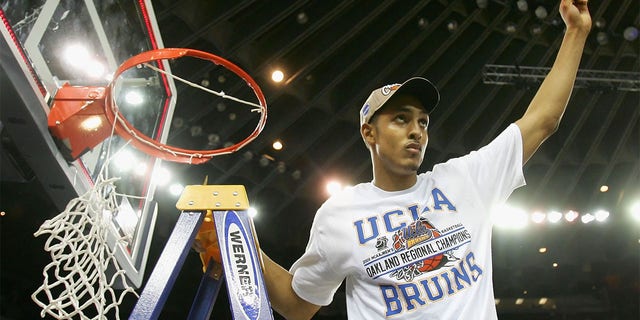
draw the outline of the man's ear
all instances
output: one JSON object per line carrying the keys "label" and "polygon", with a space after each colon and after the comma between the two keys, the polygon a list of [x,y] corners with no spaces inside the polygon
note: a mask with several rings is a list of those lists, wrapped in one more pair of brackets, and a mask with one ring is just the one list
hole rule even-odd
{"label": "man's ear", "polygon": [[365,143],[369,146],[375,143],[374,130],[375,129],[372,125],[368,123],[363,123],[360,129],[361,133],[361,135]]}

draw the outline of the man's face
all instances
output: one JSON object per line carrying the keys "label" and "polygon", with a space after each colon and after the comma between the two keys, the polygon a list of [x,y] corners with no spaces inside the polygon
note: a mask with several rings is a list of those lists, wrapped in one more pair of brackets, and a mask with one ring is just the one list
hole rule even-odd
{"label": "man's face", "polygon": [[393,96],[383,108],[377,111],[371,121],[373,138],[375,142],[372,146],[373,157],[377,159],[382,165],[382,169],[394,174],[404,175],[415,174],[419,168],[423,160],[428,139],[427,129],[429,121],[429,117],[420,102],[412,96]]}

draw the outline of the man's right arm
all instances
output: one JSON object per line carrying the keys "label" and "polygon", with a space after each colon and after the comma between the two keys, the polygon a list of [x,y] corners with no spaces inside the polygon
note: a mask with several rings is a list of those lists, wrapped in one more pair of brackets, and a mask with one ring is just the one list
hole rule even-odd
{"label": "man's right arm", "polygon": [[286,270],[269,258],[265,253],[261,251],[264,269],[263,271],[265,282],[271,303],[273,309],[287,319],[309,319],[319,310],[320,306],[311,303],[299,297],[292,288],[292,282],[293,276]]}

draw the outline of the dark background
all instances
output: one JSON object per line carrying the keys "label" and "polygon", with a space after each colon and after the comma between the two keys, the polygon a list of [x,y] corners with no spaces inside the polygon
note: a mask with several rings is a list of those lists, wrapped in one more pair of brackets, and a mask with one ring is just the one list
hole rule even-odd
{"label": "dark background", "polygon": [[[237,154],[220,157],[200,166],[173,165],[172,169],[188,184],[199,184],[208,175],[210,184],[243,184],[260,213],[255,222],[262,248],[286,268],[303,252],[314,212],[326,197],[323,186],[327,178],[338,177],[351,184],[371,180],[369,156],[358,133],[358,110],[373,88],[415,76],[429,77],[441,90],[442,102],[431,118],[429,148],[421,170],[429,170],[436,163],[463,154],[485,144],[524,112],[536,89],[536,82],[514,77],[506,86],[483,82],[485,64],[550,68],[564,32],[555,1],[529,0],[529,11],[518,11],[515,1],[491,1],[482,9],[473,0],[375,1],[251,1],[153,0],[165,47],[187,47],[215,53],[241,66],[259,82],[269,104],[269,118],[261,136]],[[613,74],[602,74],[575,89],[560,128],[524,167],[528,185],[515,192],[510,200],[529,210],[575,210],[583,214],[604,207],[612,213],[606,223],[534,225],[518,232],[494,231],[494,281],[500,319],[637,319],[639,314],[639,226],[629,218],[628,206],[640,196],[640,146],[638,75],[639,40],[627,41],[622,37],[625,27],[640,25],[639,1],[635,0],[590,2],[594,23],[580,67],[584,70],[634,72],[635,90],[629,90],[629,82],[616,82]],[[2,211],[11,213],[0,218],[2,266],[0,318],[5,319],[38,319],[39,311],[29,297],[42,280],[42,267],[49,261],[43,249],[44,239],[32,237],[42,222],[58,213],[36,177],[20,182],[2,180],[0,192]],[[205,149],[210,132],[232,141],[256,124],[243,116],[227,127],[229,110],[221,112],[214,105],[195,104],[177,109],[170,143]],[[201,276],[198,254],[191,253],[163,312],[162,319],[178,319],[186,317]],[[175,208],[175,198],[161,188],[155,194],[161,208],[147,269],[150,273],[179,213]],[[344,293],[340,289],[332,305],[321,310],[316,319],[344,319]],[[192,70],[176,61],[172,69],[216,81],[218,76],[205,69]],[[214,319],[228,319],[226,295],[222,292],[214,311]],[[285,83],[274,85],[269,79],[272,66],[286,69]],[[553,300],[557,308],[539,307],[535,302],[542,296]],[[545,19],[538,19],[533,12],[540,5],[550,13]],[[527,298],[521,307],[505,307],[518,297]],[[270,144],[280,138],[286,148],[275,152]],[[599,31],[609,35],[606,45],[596,41]],[[128,298],[122,312],[127,315],[134,302]],[[610,187],[607,193],[597,191],[603,183]],[[451,32],[446,26],[456,20],[457,28]],[[543,246],[550,249],[544,256],[536,250]],[[179,95],[189,95],[189,89],[179,87]],[[3,146],[11,146],[10,138],[3,136]],[[541,34],[534,35],[531,28],[540,28]],[[192,127],[200,127],[200,134],[193,134]],[[506,31],[513,24],[515,31]]]}

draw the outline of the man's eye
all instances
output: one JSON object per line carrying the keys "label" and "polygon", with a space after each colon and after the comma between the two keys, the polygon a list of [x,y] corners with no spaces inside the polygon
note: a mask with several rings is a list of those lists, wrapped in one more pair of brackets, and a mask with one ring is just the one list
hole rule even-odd
{"label": "man's eye", "polygon": [[395,117],[396,121],[402,122],[406,122],[406,117],[403,115],[398,115]]}
{"label": "man's eye", "polygon": [[420,125],[426,128],[427,126],[428,128],[429,121],[425,119],[423,119],[419,121]]}

